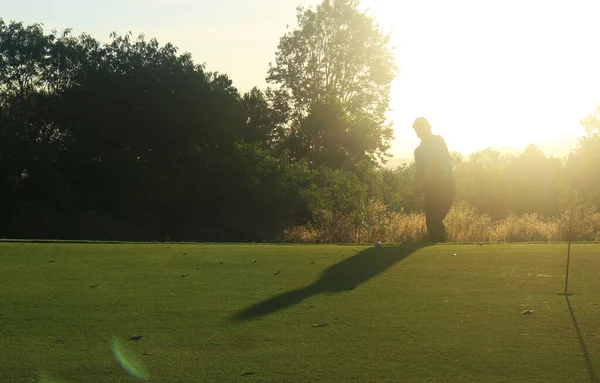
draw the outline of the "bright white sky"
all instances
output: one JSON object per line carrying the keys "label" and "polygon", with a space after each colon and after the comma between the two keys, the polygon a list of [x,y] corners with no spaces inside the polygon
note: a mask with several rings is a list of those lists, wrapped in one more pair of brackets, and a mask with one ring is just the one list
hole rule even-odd
{"label": "bright white sky", "polygon": [[[600,103],[600,55],[597,25],[600,14],[600,0],[362,0],[362,5],[392,35],[400,74],[393,85],[391,121],[393,119],[396,138],[392,150],[398,158],[410,158],[418,141],[410,127],[415,117],[424,116],[429,119],[435,132],[444,136],[450,149],[467,153],[489,147],[506,147],[521,148],[531,143],[539,144],[547,153],[564,156],[584,132],[578,123]],[[242,93],[254,86],[264,88],[268,63],[273,61],[279,37],[285,33],[286,26],[295,27],[296,5],[315,6],[319,0],[55,0],[0,0],[0,16],[6,21],[41,22],[48,29],[73,28],[75,34],[85,32],[104,42],[112,31],[142,33],[191,53],[195,61],[206,63],[208,69],[228,74]]]}

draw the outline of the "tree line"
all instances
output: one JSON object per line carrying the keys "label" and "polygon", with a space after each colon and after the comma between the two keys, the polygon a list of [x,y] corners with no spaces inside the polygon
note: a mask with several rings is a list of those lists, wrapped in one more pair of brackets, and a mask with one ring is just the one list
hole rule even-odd
{"label": "tree line", "polygon": [[[374,20],[359,10],[357,0],[327,0],[313,9],[297,8],[298,27],[282,36],[267,74],[268,89],[240,93],[226,74],[210,71],[174,46],[141,36],[112,34],[109,43],[101,43],[87,34],[73,36],[70,31],[46,33],[41,25],[0,21],[0,237],[15,238],[211,241],[278,241],[286,228],[317,220],[322,211],[351,217],[358,226],[371,200],[378,200],[391,211],[420,209],[419,200],[411,201],[413,168],[411,163],[391,170],[381,166],[388,155],[393,130],[388,120],[390,84],[397,73],[389,35],[384,34]],[[588,133],[567,159],[548,157],[534,146],[514,157],[487,150],[464,157],[454,154],[459,199],[496,219],[514,213],[556,214],[568,205],[570,187],[577,187],[578,203],[600,208],[598,110],[583,121]]]}

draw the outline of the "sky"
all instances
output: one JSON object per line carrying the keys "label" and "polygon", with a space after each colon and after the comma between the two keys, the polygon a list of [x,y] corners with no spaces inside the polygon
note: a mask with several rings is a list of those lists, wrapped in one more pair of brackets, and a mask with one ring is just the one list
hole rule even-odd
{"label": "sky", "polygon": [[[431,122],[434,132],[444,137],[450,150],[467,154],[490,147],[494,148],[519,150],[530,144],[537,144],[548,154],[562,156],[575,146],[578,137],[584,134],[579,122],[600,105],[600,51],[598,43],[597,19],[600,15],[600,0],[361,0],[361,9],[369,13],[385,32],[391,33],[399,74],[392,86],[390,119],[393,123],[395,135],[391,151],[397,159],[410,159],[419,141],[411,127],[415,117],[424,116]],[[226,73],[242,93],[256,86],[264,90],[268,64],[273,62],[279,39],[287,29],[296,27],[296,6],[316,6],[319,0],[103,0],[0,0],[0,16],[6,21],[21,21],[27,24],[42,23],[46,30],[72,28],[75,34],[86,32],[101,41],[108,41],[110,32],[142,34],[163,44],[169,42],[184,52],[189,52],[197,63],[205,63],[208,70]]]}

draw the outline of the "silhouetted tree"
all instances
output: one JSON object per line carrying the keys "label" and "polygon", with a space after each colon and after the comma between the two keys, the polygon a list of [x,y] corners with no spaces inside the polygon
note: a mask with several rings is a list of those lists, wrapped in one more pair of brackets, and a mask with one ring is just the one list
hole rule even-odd
{"label": "silhouetted tree", "polygon": [[477,209],[482,212],[490,214],[493,218],[500,218],[506,215],[509,209],[506,194],[507,183],[506,182],[506,170],[507,157],[496,151],[487,149],[470,154],[464,161],[455,165],[455,175],[457,186],[457,192],[456,196],[457,200],[464,200]]}
{"label": "silhouetted tree", "polygon": [[[32,230],[27,224],[28,218],[47,208],[62,209],[69,205],[69,191],[62,179],[59,167],[60,157],[65,149],[65,135],[54,119],[57,100],[56,89],[60,82],[57,77],[58,70],[53,60],[53,49],[58,39],[54,34],[45,35],[40,25],[25,26],[17,22],[6,23],[0,18],[0,191],[2,195],[0,202],[3,211],[0,227],[16,229]],[[43,219],[36,222],[43,225]]]}
{"label": "silhouetted tree", "polygon": [[[276,139],[273,128],[278,123],[275,111],[269,108],[262,93],[256,89],[242,98],[226,75],[206,71],[170,44],[161,45],[155,40],[113,34],[111,42],[103,45],[85,34],[74,38],[69,32],[44,34],[40,25],[24,26],[20,23],[7,24],[0,20],[0,182],[3,213],[0,228],[2,236],[119,239],[254,239],[275,238],[302,204],[293,186],[297,178],[294,166],[281,163],[266,151]],[[263,144],[263,149],[245,145],[244,140]]]}
{"label": "silhouetted tree", "polygon": [[284,134],[282,127],[286,122],[286,115],[277,108],[271,106],[268,99],[269,96],[255,87],[243,96],[243,103],[246,113],[246,133],[244,136],[246,141],[260,143],[265,149],[274,149],[278,148],[282,141]]}
{"label": "silhouetted tree", "polygon": [[297,15],[298,28],[287,33],[280,39],[274,65],[269,68],[267,81],[279,87],[271,93],[273,103],[288,115],[287,134],[287,144],[296,158],[309,158],[314,164],[338,167],[348,163],[355,164],[366,158],[384,157],[393,133],[385,115],[389,108],[390,86],[396,72],[389,35],[385,35],[367,14],[358,10],[358,0],[326,0],[314,9],[299,7]]}
{"label": "silhouetted tree", "polygon": [[587,135],[580,139],[576,148],[572,150],[567,163],[567,176],[572,186],[578,190],[587,205],[596,209],[600,209],[600,105],[590,114],[580,122]]}
{"label": "silhouetted tree", "polygon": [[520,154],[511,158],[507,164],[506,173],[507,206],[510,211],[516,214],[537,213],[547,216],[552,216],[558,212],[558,192],[561,180],[561,174],[562,164],[560,159],[546,156],[537,146],[530,145]]}

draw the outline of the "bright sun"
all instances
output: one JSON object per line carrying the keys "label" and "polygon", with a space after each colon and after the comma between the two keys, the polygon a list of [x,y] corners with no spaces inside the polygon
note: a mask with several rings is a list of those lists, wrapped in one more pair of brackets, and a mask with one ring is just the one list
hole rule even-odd
{"label": "bright sun", "polygon": [[596,48],[596,16],[600,10],[600,1],[551,2],[530,0],[526,1],[413,1],[363,0],[362,3],[385,29],[391,32],[400,73],[393,87],[391,118],[394,122],[396,139],[392,151],[410,154],[418,142],[411,128],[412,120],[419,115],[429,118],[435,132],[444,136],[450,149],[467,153],[489,147],[503,147],[522,148],[529,144],[536,144],[547,150],[568,151],[583,132],[578,122],[592,111],[600,101],[600,55]]}

